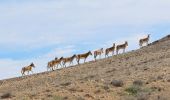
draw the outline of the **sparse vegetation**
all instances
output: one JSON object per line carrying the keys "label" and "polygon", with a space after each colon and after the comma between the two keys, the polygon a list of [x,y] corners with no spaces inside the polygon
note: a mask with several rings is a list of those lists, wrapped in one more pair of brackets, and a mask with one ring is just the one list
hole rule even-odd
{"label": "sparse vegetation", "polygon": [[86,100],[82,97],[77,97],[77,100]]}
{"label": "sparse vegetation", "polygon": [[140,91],[141,93],[141,88],[139,86],[133,85],[129,87],[124,90],[130,94],[130,95],[134,95],[135,97]]}
{"label": "sparse vegetation", "polygon": [[150,93],[153,92],[152,89],[144,87],[141,86],[141,81],[133,81],[138,84],[134,84],[133,82],[133,85],[125,89],[125,90],[128,94],[129,95],[134,96],[132,97],[137,98],[134,100],[138,99],[136,100],[148,100],[149,96]]}
{"label": "sparse vegetation", "polygon": [[[170,83],[169,85],[170,79],[169,80],[170,64],[170,38],[166,39],[160,40],[156,43],[146,47],[142,47],[141,49],[107,58],[105,59],[98,60],[95,62],[90,62],[83,64],[77,65],[73,67],[69,67],[54,71],[50,72],[46,72],[33,75],[16,78],[5,80],[0,80],[0,99],[5,98],[3,99],[22,100],[90,100],[88,99],[95,100],[169,100],[170,96]],[[144,69],[147,68],[147,70]]]}
{"label": "sparse vegetation", "polygon": [[54,97],[53,95],[53,100],[64,100],[64,98],[60,96],[55,95]]}

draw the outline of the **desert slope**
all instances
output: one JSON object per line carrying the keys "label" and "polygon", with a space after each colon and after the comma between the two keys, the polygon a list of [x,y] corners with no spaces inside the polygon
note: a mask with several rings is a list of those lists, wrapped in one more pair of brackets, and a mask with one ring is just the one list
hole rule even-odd
{"label": "desert slope", "polygon": [[[46,72],[34,75],[4,80],[0,80],[0,93],[1,99],[22,100],[169,100],[170,96],[170,35],[169,35],[161,39],[150,44],[146,47],[133,51],[124,54],[120,54],[106,59],[99,60],[96,62],[90,62],[83,64],[50,72]],[[113,80],[117,80],[121,82],[116,86]]]}

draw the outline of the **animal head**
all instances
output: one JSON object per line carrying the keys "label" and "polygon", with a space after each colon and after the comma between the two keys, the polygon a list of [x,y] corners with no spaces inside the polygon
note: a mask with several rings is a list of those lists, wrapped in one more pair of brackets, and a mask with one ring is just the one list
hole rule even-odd
{"label": "animal head", "polygon": [[35,69],[35,67],[34,63],[31,63],[30,66],[34,67]]}
{"label": "animal head", "polygon": [[59,59],[62,60],[64,58],[62,57]]}
{"label": "animal head", "polygon": [[76,58],[76,54],[75,55],[74,53],[73,58]]}
{"label": "animal head", "polygon": [[113,47],[115,47],[115,43],[113,43]]}
{"label": "animal head", "polygon": [[56,58],[55,56],[55,60],[58,60],[57,56]]}
{"label": "animal head", "polygon": [[90,54],[88,55],[92,55],[92,52],[91,51],[87,52]]}
{"label": "animal head", "polygon": [[148,34],[148,38],[150,38],[150,35],[152,34]]}
{"label": "animal head", "polygon": [[103,53],[103,48],[101,48],[101,52]]}
{"label": "animal head", "polygon": [[126,41],[125,40],[125,45],[128,46],[128,42]]}

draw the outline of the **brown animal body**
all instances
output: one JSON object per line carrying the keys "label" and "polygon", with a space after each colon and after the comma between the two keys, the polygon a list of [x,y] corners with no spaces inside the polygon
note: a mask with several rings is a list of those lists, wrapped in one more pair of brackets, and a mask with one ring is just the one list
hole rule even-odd
{"label": "brown animal body", "polygon": [[59,64],[62,68],[62,64],[61,63],[63,59],[63,57],[61,57],[61,58],[54,61],[54,67],[58,68]]}
{"label": "brown animal body", "polygon": [[117,45],[116,47],[116,51],[117,55],[119,51],[121,49],[123,49],[123,53],[125,53],[125,50],[128,45],[128,42],[126,40],[124,44]]}
{"label": "brown animal body", "polygon": [[30,65],[22,68],[21,72],[22,76],[25,75],[26,70],[27,71],[29,75],[30,70],[33,74],[32,68],[34,67],[35,69],[35,66],[32,62]]}
{"label": "brown animal body", "polygon": [[147,46],[150,38],[150,34],[147,34],[149,35],[145,38],[140,39],[139,42],[139,46],[142,47],[145,42]]}
{"label": "brown animal body", "polygon": [[47,67],[47,72],[50,68],[50,70],[54,70],[55,62],[56,59],[57,60],[59,59],[57,58],[56,57],[55,60],[52,60],[53,61],[48,62]]}
{"label": "brown animal body", "polygon": [[115,45],[115,43],[113,43],[113,46],[109,48],[108,47],[105,51],[105,57],[108,57],[109,53],[112,52],[112,57],[114,55]]}
{"label": "brown animal body", "polygon": [[73,61],[76,57],[76,55],[71,56],[73,57],[63,58],[63,66],[67,67],[66,66],[66,63],[70,63],[70,65],[73,64]]}
{"label": "brown animal body", "polygon": [[80,60],[80,59],[84,59],[84,64],[86,60],[89,55],[92,55],[91,51],[87,52],[89,53],[81,54],[77,55],[77,59],[78,65]]}
{"label": "brown animal body", "polygon": [[103,48],[100,49],[95,51],[94,52],[94,56],[95,62],[97,57],[99,55],[101,59],[101,55],[103,52]]}

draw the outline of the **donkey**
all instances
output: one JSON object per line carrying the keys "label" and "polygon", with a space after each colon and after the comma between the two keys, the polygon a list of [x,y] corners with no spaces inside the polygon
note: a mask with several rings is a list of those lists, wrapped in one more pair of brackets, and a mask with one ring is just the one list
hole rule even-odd
{"label": "donkey", "polygon": [[34,67],[35,69],[35,67],[34,63],[31,63],[30,65],[22,68],[21,72],[22,76],[25,75],[25,72],[28,72],[29,75],[30,70],[33,74],[32,68]]}
{"label": "donkey", "polygon": [[50,69],[53,71],[54,71],[55,61],[56,60],[59,58],[55,58],[55,60],[53,60],[49,62],[48,61],[47,68],[47,72],[49,68]]}
{"label": "donkey", "polygon": [[126,40],[124,44],[117,45],[116,47],[116,51],[117,55],[119,51],[121,49],[123,49],[123,53],[125,53],[125,50],[128,45],[128,42]]}
{"label": "donkey", "polygon": [[78,64],[79,64],[80,59],[84,59],[84,64],[86,60],[89,55],[93,55],[92,54],[90,50],[89,52],[82,54],[77,55],[77,60]]}
{"label": "donkey", "polygon": [[62,66],[61,62],[63,61],[63,57],[62,57],[59,59],[54,60],[54,67],[58,68],[59,64],[62,68]]}
{"label": "donkey", "polygon": [[105,57],[108,57],[109,53],[112,52],[112,57],[114,55],[115,45],[115,43],[113,43],[113,46],[109,48],[108,47],[105,51]]}
{"label": "donkey", "polygon": [[147,37],[143,38],[139,40],[139,46],[142,47],[145,42],[147,46],[150,38],[150,34],[148,34]]}
{"label": "donkey", "polygon": [[75,53],[72,57],[64,58],[63,59],[63,66],[67,67],[66,66],[66,62],[67,64],[69,61],[70,65],[73,64],[73,61],[76,57]]}
{"label": "donkey", "polygon": [[95,62],[97,57],[99,55],[101,59],[101,55],[103,52],[103,48],[100,49],[95,51],[94,52],[94,56]]}

